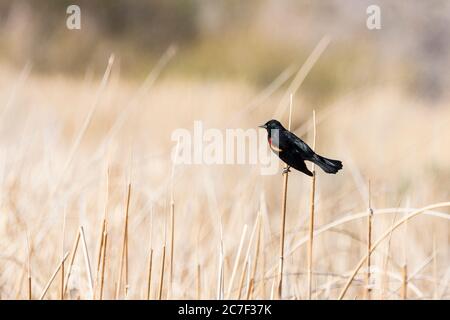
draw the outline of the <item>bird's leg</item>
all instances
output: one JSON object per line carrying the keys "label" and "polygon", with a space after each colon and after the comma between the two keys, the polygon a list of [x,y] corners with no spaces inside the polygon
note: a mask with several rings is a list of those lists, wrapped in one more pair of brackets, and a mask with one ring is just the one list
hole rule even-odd
{"label": "bird's leg", "polygon": [[290,173],[290,166],[287,166],[283,168],[283,172],[282,173],[283,175],[288,173],[289,171]]}

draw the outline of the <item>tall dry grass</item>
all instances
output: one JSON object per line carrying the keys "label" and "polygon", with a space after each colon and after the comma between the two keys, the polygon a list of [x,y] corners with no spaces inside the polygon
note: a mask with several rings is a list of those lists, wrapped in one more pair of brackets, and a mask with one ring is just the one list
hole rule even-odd
{"label": "tall dry grass", "polygon": [[[170,160],[170,152],[174,146],[169,134],[176,128],[191,128],[195,119],[202,119],[206,127],[232,127],[253,128],[269,119],[284,96],[283,91],[273,86],[262,92],[242,82],[202,82],[158,77],[165,60],[150,73],[144,84],[125,82],[111,60],[104,77],[88,76],[83,80],[36,76],[28,66],[21,72],[3,67],[0,79],[0,186],[1,190],[0,243],[0,298],[5,299],[105,299],[248,298],[259,299],[276,298],[280,256],[280,191],[283,185],[282,173],[261,177],[258,165],[178,165],[175,171]],[[450,154],[448,148],[450,105],[427,106],[411,100],[396,89],[387,86],[345,93],[331,104],[320,106],[316,121],[318,136],[315,147],[317,152],[344,161],[344,170],[334,177],[316,169],[313,216],[311,212],[311,178],[296,172],[289,173],[283,247],[282,299],[382,298],[387,299],[449,299],[449,258]],[[312,108],[302,97],[301,90],[296,94],[291,128],[309,143]],[[407,234],[399,232],[407,220]],[[369,195],[366,182],[369,178],[371,182]],[[307,223],[313,217],[312,229]]]}

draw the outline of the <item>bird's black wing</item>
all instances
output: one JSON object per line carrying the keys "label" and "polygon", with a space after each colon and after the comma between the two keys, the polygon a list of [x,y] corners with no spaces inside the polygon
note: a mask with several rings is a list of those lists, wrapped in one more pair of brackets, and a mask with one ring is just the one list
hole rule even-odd
{"label": "bird's black wing", "polygon": [[303,159],[307,160],[312,159],[315,153],[314,152],[307,144],[293,133],[286,130],[282,133],[285,137],[285,139],[279,139],[282,141],[286,143],[288,148],[289,147],[294,150],[301,155]]}

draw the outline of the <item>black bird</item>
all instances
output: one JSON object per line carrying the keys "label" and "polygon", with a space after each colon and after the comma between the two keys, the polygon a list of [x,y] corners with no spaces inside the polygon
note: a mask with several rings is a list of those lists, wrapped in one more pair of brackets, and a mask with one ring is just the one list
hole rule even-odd
{"label": "black bird", "polygon": [[320,167],[325,172],[335,174],[343,167],[341,161],[329,159],[316,154],[308,145],[293,133],[285,129],[279,121],[275,120],[270,120],[260,127],[266,129],[268,133],[268,140],[270,148],[278,155],[280,159],[284,161],[288,166],[284,173],[288,172],[290,167],[292,167],[310,176],[314,175],[307,167],[304,161],[306,160],[314,163]]}

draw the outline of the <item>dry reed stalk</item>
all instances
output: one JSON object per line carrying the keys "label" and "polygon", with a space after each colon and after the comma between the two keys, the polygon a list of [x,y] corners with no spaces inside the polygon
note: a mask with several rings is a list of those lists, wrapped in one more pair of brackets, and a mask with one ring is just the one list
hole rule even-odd
{"label": "dry reed stalk", "polygon": [[65,282],[64,294],[66,294],[70,276],[76,254],[78,248],[80,237],[80,232],[78,232],[71,251],[71,257],[69,262],[69,266]]}
{"label": "dry reed stalk", "polygon": [[318,60],[327,47],[330,42],[330,37],[326,34],[319,42],[296,74],[281,100],[277,108],[273,118],[276,119],[280,118],[284,114],[286,105],[285,103],[288,99],[290,95],[294,94],[299,88],[312,68]]}
{"label": "dry reed stalk", "polygon": [[148,261],[147,282],[146,299],[149,300],[150,300],[151,288],[152,272],[153,256],[153,250],[151,247]]}
{"label": "dry reed stalk", "polygon": [[146,296],[147,300],[149,300],[151,295],[151,282],[152,278],[153,258],[153,205],[151,206],[150,215],[150,231],[149,248],[150,246],[149,252],[149,256],[147,268],[147,285]]}
{"label": "dry reed stalk", "polygon": [[[61,268],[61,278],[60,295],[60,299],[63,300],[64,300],[64,281],[65,277],[64,270],[64,263],[62,263]],[[66,209],[64,209],[63,223],[62,236],[62,251],[61,249],[62,254],[62,258],[64,258],[64,243],[65,237],[66,219]]]}
{"label": "dry reed stalk", "polygon": [[174,211],[175,207],[173,197],[173,193],[171,197],[170,210],[170,221],[171,225],[170,246],[170,259],[169,280],[169,290],[170,296],[172,295],[173,285],[173,266],[174,248],[175,222]]}
{"label": "dry reed stalk", "polygon": [[407,266],[405,263],[402,268],[402,283],[401,298],[406,301],[407,297],[408,277],[407,274]]}
{"label": "dry reed stalk", "polygon": [[[242,291],[245,276],[246,274],[249,279],[247,280],[250,281],[250,269],[249,269],[251,265],[250,260],[250,252],[253,242],[254,237],[259,223],[259,220],[260,216],[258,215],[251,233],[245,256],[244,263],[244,265],[241,277],[240,284],[238,292],[238,299],[240,299]],[[248,285],[247,288],[248,290]]]}
{"label": "dry reed stalk", "polygon": [[[288,186],[288,171],[289,167],[286,163],[284,167],[283,178],[284,176],[283,183],[282,197],[281,212],[281,221],[280,240],[279,249],[280,255],[278,275],[278,298],[281,299],[282,297],[282,284],[283,280],[284,258],[284,249],[285,235],[286,213],[287,196]],[[291,93],[290,97],[289,112],[289,121],[288,130],[290,131],[291,127],[292,111],[292,103],[293,97]]]}
{"label": "dry reed stalk", "polygon": [[243,268],[243,273],[242,271],[240,282],[239,281],[238,295],[237,300],[240,300],[241,298],[243,286],[244,286],[245,276],[247,274],[248,262],[249,261],[245,261]]}
{"label": "dry reed stalk", "polygon": [[196,297],[198,301],[199,300],[201,299],[201,268],[200,264],[197,264],[197,293]]}
{"label": "dry reed stalk", "polygon": [[253,296],[254,286],[257,269],[260,249],[261,231],[262,225],[261,212],[259,212],[258,217],[258,227],[257,225],[258,232],[257,239],[255,247],[255,260],[252,271],[250,283],[251,285],[250,295]]}
{"label": "dry reed stalk", "polygon": [[164,279],[165,261],[165,256],[166,246],[164,245],[162,249],[162,253],[161,262],[159,285],[158,296],[158,300],[160,300],[162,299],[163,283]]}
{"label": "dry reed stalk", "polygon": [[165,67],[175,55],[177,51],[176,47],[174,45],[170,45],[146,77],[144,81],[140,86],[137,91],[129,101],[122,109],[120,113],[116,118],[114,123],[106,134],[100,150],[104,148],[111,142],[113,138],[119,131],[123,125],[130,114],[132,114],[135,108],[141,104],[138,102],[148,94],[149,90],[154,84]]}
{"label": "dry reed stalk", "polygon": [[[312,278],[313,256],[313,248],[314,226],[314,222],[315,200],[315,194],[316,176],[315,165],[313,162],[311,171],[312,171],[311,189],[310,198],[310,212],[309,231],[308,254],[308,273],[307,277],[308,285],[308,300],[311,300],[312,290]],[[312,150],[315,151],[316,149],[316,123],[315,110],[313,110],[313,139]]]}
{"label": "dry reed stalk", "polygon": [[254,279],[250,279],[249,284],[249,290],[247,292],[246,300],[248,300],[252,299],[254,284]]}
{"label": "dry reed stalk", "polygon": [[15,297],[11,299],[18,300],[21,298],[21,289],[23,285],[24,279],[26,279],[27,275],[27,271],[25,267],[23,271],[24,272],[20,272],[20,276],[15,282],[14,290],[13,288],[11,291],[12,292],[16,292]]}
{"label": "dry reed stalk", "polygon": [[58,188],[60,183],[64,179],[69,167],[76,152],[90,124],[93,117],[95,111],[98,107],[101,95],[106,87],[109,79],[114,61],[114,56],[115,55],[111,54],[108,60],[108,64],[103,76],[99,87],[96,93],[94,100],[91,105],[88,113],[69,152],[69,154],[63,166],[61,173],[54,184],[50,194],[54,194]]}
{"label": "dry reed stalk", "polygon": [[103,244],[102,261],[101,268],[100,287],[99,299],[101,300],[103,299],[104,279],[105,273],[106,257],[107,243],[108,235],[105,228],[105,230]]}
{"label": "dry reed stalk", "polygon": [[69,253],[66,253],[56,269],[53,273],[51,277],[44,288],[43,292],[42,292],[40,297],[39,300],[41,300],[43,299],[52,283],[60,269],[61,269],[62,264],[63,264],[69,255]]}
{"label": "dry reed stalk", "polygon": [[223,230],[220,212],[218,215],[219,221],[220,246],[219,249],[219,261],[218,276],[217,297],[218,300],[222,300],[224,296],[224,256],[223,235]]}
{"label": "dry reed stalk", "polygon": [[98,247],[97,254],[96,274],[98,274],[100,270],[101,258],[103,247],[104,234],[105,230],[106,220],[104,219],[102,219],[100,235],[99,239],[99,243]]}
{"label": "dry reed stalk", "polygon": [[243,117],[247,115],[260,106],[274,93],[290,79],[297,69],[296,64],[292,64],[285,69],[266,87],[255,97],[250,101],[238,112],[234,113],[229,117],[225,123],[225,127],[227,128],[235,124]]}
{"label": "dry reed stalk", "polygon": [[170,296],[172,295],[173,285],[173,262],[174,252],[175,222],[175,215],[174,192],[174,182],[175,168],[177,161],[179,150],[179,141],[178,139],[175,151],[175,155],[171,170],[170,191],[170,220],[171,224],[170,247],[170,259],[169,282],[169,292]]}
{"label": "dry reed stalk", "polygon": [[[387,292],[388,286],[388,271],[389,255],[391,242],[392,236],[392,230],[391,232],[388,239],[387,248],[383,265],[383,270],[381,282],[380,299],[383,300],[385,299],[385,293]],[[396,218],[396,214],[395,214],[392,220],[391,227],[394,225]]]}
{"label": "dry reed stalk", "polygon": [[[265,277],[266,271],[266,250],[262,250],[262,270],[261,274],[262,278],[261,291],[261,296],[264,297],[265,297],[266,291],[266,281]],[[264,231],[264,226],[262,223],[262,248],[265,248],[266,246],[266,237]]]}
{"label": "dry reed stalk", "polygon": [[31,253],[29,240],[28,231],[26,231],[26,235],[27,255],[27,282],[28,296],[28,300],[32,300],[32,285],[31,266]]}
{"label": "dry reed stalk", "polygon": [[372,299],[371,298],[371,283],[370,285],[371,277],[371,255],[370,250],[372,243],[372,232],[373,214],[373,210],[371,204],[371,184],[369,179],[368,186],[368,208],[367,241],[367,264],[366,281],[366,285],[365,298],[368,300]]}
{"label": "dry reed stalk", "polygon": [[[442,207],[450,207],[450,202],[442,202],[440,203],[433,204],[414,211],[400,220],[388,230],[374,243],[369,252],[372,253],[384,239],[390,235],[392,231],[396,229],[404,223],[410,219],[426,211],[431,210]],[[349,277],[341,292],[338,297],[339,300],[343,299],[351,283],[358,272],[366,260],[367,258],[367,253],[359,262]]]}
{"label": "dry reed stalk", "polygon": [[438,275],[437,268],[437,264],[436,245],[436,239],[435,232],[433,232],[433,263],[432,267],[433,271],[434,288],[433,299],[437,300],[438,298],[438,286],[437,273]]}
{"label": "dry reed stalk", "polygon": [[121,253],[119,272],[119,276],[117,281],[116,294],[116,299],[119,299],[120,294],[123,275],[125,276],[125,296],[127,295],[128,277],[128,222],[129,208],[131,189],[131,183],[128,184],[126,202],[125,215],[123,233],[123,237]]}
{"label": "dry reed stalk", "polygon": [[[288,183],[288,172],[285,172],[284,175],[282,197],[281,217],[281,221],[280,242],[279,249],[280,255],[278,277],[278,296],[281,300],[282,294],[282,284],[284,264],[284,253],[285,231],[286,208],[287,195]],[[287,168],[287,165],[284,167]]]}
{"label": "dry reed stalk", "polygon": [[107,218],[107,213],[109,197],[109,166],[108,166],[106,171],[106,185],[103,217],[101,225],[101,231],[99,235],[99,242],[97,254],[97,259],[95,284],[94,288],[96,292],[97,291],[98,281],[99,274],[101,270],[100,271],[101,258],[103,250],[105,234],[106,230]]}
{"label": "dry reed stalk", "polygon": [[91,266],[90,262],[88,249],[86,241],[83,227],[80,227],[80,231],[81,239],[83,246],[82,245],[83,250],[83,254],[85,263],[86,270],[88,278],[88,282],[90,293],[90,299],[93,299],[94,295],[93,284],[93,280]]}
{"label": "dry reed stalk", "polygon": [[247,291],[245,295],[245,299],[248,300],[249,298],[251,287],[250,289],[251,283],[251,268],[252,262],[250,257],[246,266],[246,285]]}
{"label": "dry reed stalk", "polygon": [[8,113],[9,111],[13,106],[17,98],[17,93],[21,90],[29,76],[32,69],[32,64],[31,62],[27,62],[21,71],[21,72],[18,78],[14,83],[13,89],[12,90],[9,96],[5,106],[0,111],[0,124],[4,125],[3,124],[4,119],[5,119],[4,115]]}
{"label": "dry reed stalk", "polygon": [[[408,299],[407,298],[408,276],[408,270],[407,266],[408,262],[407,256],[408,232],[408,220],[406,220],[404,225],[403,242],[403,255],[404,263],[401,270],[402,272],[402,279],[401,298],[404,300]],[[409,200],[407,206],[409,207]]]}
{"label": "dry reed stalk", "polygon": [[274,278],[272,281],[271,292],[270,296],[270,300],[274,300],[275,292],[275,284],[276,279]]}
{"label": "dry reed stalk", "polygon": [[[102,258],[104,251],[105,240],[106,230],[106,221],[104,218],[102,222],[101,233],[101,238],[99,241],[99,246],[97,256],[97,264],[95,280],[94,289],[94,294],[98,293],[97,292],[100,274],[102,272],[101,268]],[[95,295],[94,298],[95,300]]]}
{"label": "dry reed stalk", "polygon": [[[324,233],[336,227],[350,222],[358,219],[367,218],[367,209],[365,211],[343,217],[333,221],[315,230],[314,237]],[[286,255],[291,255],[302,246],[308,243],[308,236],[305,236],[292,246]],[[402,208],[386,208],[382,209],[374,210],[374,215],[380,214],[395,213],[400,211],[404,211],[411,212],[411,210],[406,210]],[[430,211],[425,211],[424,215],[450,220],[450,216],[446,214],[440,212]],[[268,272],[272,272],[276,271],[276,264],[270,268]],[[440,205],[444,206],[448,203],[450,204],[450,202],[440,203]]]}
{"label": "dry reed stalk", "polygon": [[246,225],[245,223],[243,230],[240,241],[237,253],[235,259],[229,284],[228,289],[226,296],[226,299],[230,299],[232,289],[235,277],[239,263],[241,253],[245,239],[248,227],[247,223]]}

